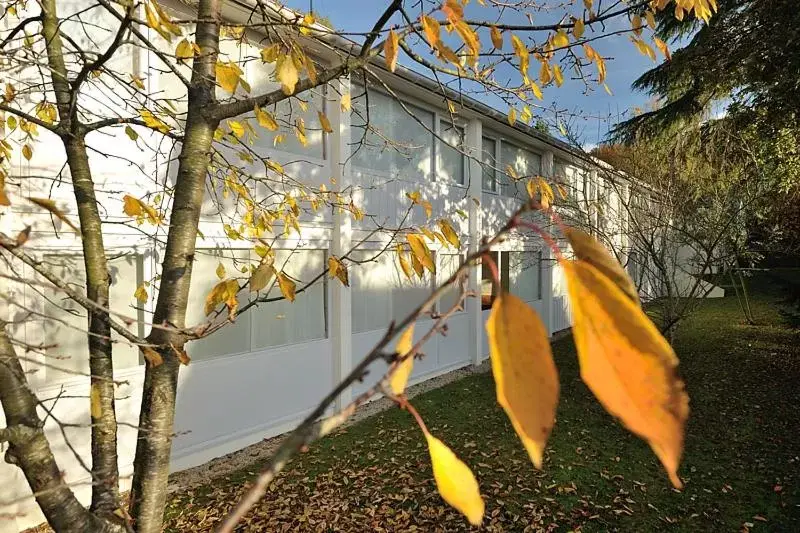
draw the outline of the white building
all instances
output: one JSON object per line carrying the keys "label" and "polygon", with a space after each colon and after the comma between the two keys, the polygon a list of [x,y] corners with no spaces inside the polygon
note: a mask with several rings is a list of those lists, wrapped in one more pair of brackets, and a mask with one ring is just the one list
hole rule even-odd
{"label": "white building", "polygon": [[[579,154],[564,143],[520,123],[510,126],[505,115],[463,95],[449,95],[458,105],[455,126],[436,82],[399,67],[395,75],[381,70],[382,79],[407,107],[375,85],[369,89],[370,123],[408,150],[389,149],[373,134],[366,135],[369,145],[352,154],[352,143],[362,135],[366,102],[359,80],[341,80],[312,95],[297,95],[309,103],[305,116],[309,144],[302,146],[290,131],[277,151],[273,146],[274,135],[264,130],[253,148],[309,183],[352,192],[354,203],[368,215],[358,222],[348,214],[325,212],[301,217],[301,232],[277,240],[278,261],[294,253],[286,271],[302,282],[321,272],[330,253],[339,256],[368,235],[377,221],[388,227],[399,225],[410,204],[407,194],[418,190],[433,206],[432,220],[445,217],[455,225],[465,249],[497,231],[527,192],[500,172],[483,167],[477,159],[502,170],[510,165],[519,176],[540,176],[565,185],[573,197],[587,205],[600,199],[610,206],[619,204],[618,192],[607,190]],[[459,253],[431,244],[438,268],[437,277],[410,284],[400,272],[391,250],[364,264],[350,266],[351,288],[329,279],[298,295],[295,302],[264,303],[213,335],[189,345],[191,364],[181,370],[172,457],[174,471],[191,467],[293,428],[378,340],[392,318],[402,318],[460,263]],[[10,318],[26,318],[11,325],[13,336],[30,345],[52,346],[48,355],[28,354],[24,363],[33,389],[52,410],[46,425],[52,447],[67,480],[84,499],[90,495],[89,476],[79,462],[89,458],[88,376],[87,358],[58,358],[64,354],[86,354],[85,313],[57,292],[30,284],[8,284]],[[135,143],[119,127],[90,135],[90,154],[106,224],[103,237],[113,255],[111,295],[115,312],[138,319],[130,328],[143,336],[154,306],[153,289],[142,307],[134,299],[135,289],[158,274],[164,233],[142,225],[142,232],[123,224],[122,196],[154,193],[157,180],[168,175],[172,163],[145,146],[156,138],[144,129]],[[10,174],[22,177],[20,190],[12,190],[12,206],[0,210],[0,231],[13,236],[28,223],[34,227],[25,251],[56,266],[62,278],[82,288],[80,242],[65,226],[20,199],[24,196],[52,196],[71,218],[76,213],[69,179],[55,180],[65,164],[63,149],[56,138],[44,130],[29,162],[16,151]],[[551,333],[570,327],[570,314],[563,280],[548,248],[533,234],[519,233],[504,241],[495,251],[504,286],[536,308]],[[483,324],[489,312],[474,298],[450,320],[448,336],[435,336],[425,347],[425,357],[415,365],[412,383],[484,361],[489,355]],[[215,271],[220,261],[230,273],[254,256],[252,241],[230,241],[224,232],[224,216],[210,203],[201,224],[187,324],[202,323],[204,297],[218,280]],[[118,399],[120,474],[129,482],[144,369],[140,351],[122,342],[115,345],[115,377],[119,380]],[[20,469],[2,462],[0,466],[0,502],[11,502],[0,510],[0,531],[15,531],[42,521]],[[113,61],[146,83],[148,92],[180,97],[182,87],[153,54],[129,47]],[[257,93],[272,85],[267,64],[249,61],[246,74]],[[602,222],[624,247],[626,217],[609,207]],[[362,259],[377,254],[387,243],[381,235],[362,244],[355,257]],[[370,386],[383,372],[374,367],[366,380],[341,396],[340,404]],[[258,55],[259,46],[226,43],[223,53]],[[425,224],[425,211],[415,206],[405,225]],[[316,111],[324,109],[335,133],[323,134]],[[342,112],[339,104],[341,93],[353,95],[353,114]],[[58,2],[63,15],[86,3],[82,0]],[[472,160],[445,144],[421,124],[476,158]],[[36,278],[30,268],[13,263],[19,278]],[[473,272],[469,287],[480,291],[482,273]],[[106,106],[124,108],[124,103],[102,95]],[[439,305],[445,306],[456,296],[451,291]],[[275,111],[276,117],[288,111],[284,104]],[[62,435],[56,420],[68,424]],[[253,176],[265,174],[254,165]],[[254,194],[264,193],[254,182]],[[11,74],[24,78],[24,69]]]}

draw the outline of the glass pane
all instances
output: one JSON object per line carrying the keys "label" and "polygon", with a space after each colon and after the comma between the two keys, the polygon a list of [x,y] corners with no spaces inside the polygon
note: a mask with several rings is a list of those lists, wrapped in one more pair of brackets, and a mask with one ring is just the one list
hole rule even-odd
{"label": "glass pane", "polygon": [[434,126],[434,114],[409,104],[405,104],[405,110],[398,101],[393,101],[393,127],[390,139],[394,144],[394,171],[398,177],[417,181],[429,177],[431,173],[434,137],[432,133]]}
{"label": "glass pane", "polygon": [[425,300],[430,294],[432,290],[432,275],[426,270],[422,279],[414,276],[410,279],[406,278],[397,261],[395,259],[392,263],[392,272],[394,281],[392,295],[392,317],[395,321],[399,321],[403,319]]}
{"label": "glass pane", "polygon": [[351,123],[351,149],[353,166],[387,172],[391,172],[392,162],[392,150],[386,140],[391,138],[392,116],[392,100],[381,92],[371,90],[365,95],[363,86],[352,84],[351,89],[352,100]]}
{"label": "glass pane", "polygon": [[[204,323],[214,316],[206,317],[204,310],[206,296],[220,280],[215,272],[219,264],[222,264],[228,277],[240,277],[244,280],[247,275],[240,272],[240,268],[250,264],[248,250],[213,249],[197,249],[195,255],[186,316],[186,326],[196,326]],[[250,326],[253,312],[249,311],[236,318],[235,322],[227,324],[207,337],[187,343],[187,352],[194,361],[201,361],[225,355],[249,352],[251,348],[250,339]],[[240,291],[238,297],[240,307],[248,302],[248,291]]]}
{"label": "glass pane", "polygon": [[525,178],[535,176],[540,173],[540,157],[533,153],[508,142],[501,142],[501,166],[504,171],[509,167],[513,170],[519,181],[515,182],[509,178],[504,178],[501,188],[501,193],[507,196],[514,196],[518,189],[524,193],[524,188]]}
{"label": "glass pane", "polygon": [[482,188],[486,191],[496,191],[496,172],[497,162],[495,157],[496,151],[496,142],[493,138],[482,137],[482,161],[484,165],[482,168]]}
{"label": "glass pane", "polygon": [[[325,276],[302,292],[298,292],[294,303],[284,299],[273,302],[261,303],[253,311],[253,350],[326,338],[327,334],[327,280]],[[324,250],[275,250],[275,269],[284,271],[296,284],[296,289],[300,290],[323,270],[326,258]],[[281,297],[280,290],[276,283],[268,293],[268,297]],[[256,263],[257,256],[253,253],[250,258]]]}
{"label": "glass pane", "polygon": [[[44,372],[46,382],[53,383],[89,373],[89,361],[87,331],[88,326],[86,310],[59,291],[47,290],[44,313],[47,318],[43,322],[46,350],[46,365]],[[109,259],[111,311],[139,321],[143,320],[143,314],[134,308],[134,293],[141,280],[141,256],[130,254]],[[64,280],[78,293],[85,294],[85,273],[82,255],[54,255],[45,257],[44,261],[50,270]],[[139,351],[116,333],[112,331],[112,352],[115,369],[127,368],[139,365]],[[133,323],[128,327],[133,334],[140,334],[140,323]]]}
{"label": "glass pane", "polygon": [[[324,87],[299,93],[272,106],[262,108],[271,113],[279,125],[279,129],[274,132],[260,126],[252,112],[246,115],[258,136],[254,143],[255,151],[264,156],[264,150],[278,150],[320,159],[324,159],[324,135],[317,112],[324,111]],[[274,80],[274,64],[264,63],[260,60],[250,61],[247,68],[252,86],[251,94],[260,94],[279,89],[281,85]],[[296,123],[301,118],[305,129],[306,143],[305,146],[298,137]],[[276,138],[280,135],[283,140],[276,144]]]}
{"label": "glass pane", "polygon": [[[481,299],[482,309],[490,309],[495,296],[495,291],[493,281],[492,270],[487,261],[483,261],[481,269],[482,274],[481,285]],[[499,261],[499,256],[498,252],[490,252],[489,255],[494,262],[497,268],[500,268]]]}
{"label": "glass pane", "polygon": [[465,172],[465,159],[462,153],[464,144],[464,132],[462,128],[446,121],[440,121],[440,137],[445,142],[440,142],[441,149],[439,155],[437,167],[437,179],[451,182],[463,185]]}
{"label": "glass pane", "polygon": [[385,329],[391,320],[391,309],[392,288],[394,281],[394,273],[392,265],[395,255],[390,252],[379,253],[379,249],[374,251],[358,251],[351,254],[353,260],[361,263],[349,266],[349,272],[351,287],[351,299],[352,332],[357,333]]}
{"label": "glass pane", "polygon": [[541,299],[541,251],[529,251],[525,252],[509,252],[508,257],[508,265],[510,292],[515,295],[526,301],[532,301]]}
{"label": "glass pane", "polygon": [[[461,255],[457,254],[436,254],[440,259],[437,271],[437,276],[438,280],[437,285],[442,283],[450,277],[457,270],[461,263],[462,259]],[[440,298],[438,304],[438,311],[442,313],[449,311],[458,302],[462,288],[459,284],[455,284],[448,287],[446,291]]]}

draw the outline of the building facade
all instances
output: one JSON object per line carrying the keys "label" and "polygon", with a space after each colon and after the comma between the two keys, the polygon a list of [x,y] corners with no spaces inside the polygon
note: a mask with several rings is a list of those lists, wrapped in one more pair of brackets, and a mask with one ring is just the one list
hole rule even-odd
{"label": "building facade", "polygon": [[[603,225],[624,250],[626,216],[618,204],[624,188],[608,189],[582,156],[564,143],[520,123],[509,125],[505,115],[476,101],[459,97],[455,116],[435,82],[399,67],[396,73],[381,72],[382,86],[347,77],[298,98],[305,106],[290,109],[291,100],[270,111],[287,120],[278,132],[261,131],[252,148],[309,184],[345,190],[365,216],[358,221],[350,213],[332,209],[301,214],[299,231],[275,237],[276,259],[301,286],[325,268],[329,255],[340,257],[357,245],[350,268],[350,288],[327,278],[298,295],[295,302],[279,301],[261,304],[215,334],[189,345],[190,364],[181,370],[172,457],[173,470],[189,468],[293,428],[381,337],[392,319],[401,319],[460,264],[466,251],[475,249],[483,236],[494,234],[527,195],[524,182],[507,176],[540,176],[565,188],[578,206],[604,202],[606,210],[585,213],[591,223]],[[25,357],[30,385],[48,408],[46,431],[66,479],[88,501],[90,477],[82,465],[89,459],[88,361],[64,354],[86,354],[85,312],[56,291],[32,283],[9,283],[7,291],[11,333],[25,344],[46,347]],[[168,183],[176,164],[169,150],[152,150],[157,135],[141,128],[134,143],[121,127],[90,135],[92,167],[98,170],[98,199],[105,216],[104,236],[110,255],[112,311],[133,319],[130,329],[143,336],[153,311],[155,280],[158,273],[166,233],[156,228],[137,229],[123,212],[122,195],[141,197]],[[551,334],[569,327],[571,318],[563,277],[550,249],[532,232],[515,232],[492,252],[504,287],[536,308]],[[205,296],[218,281],[217,267],[234,272],[254,259],[253,241],[232,238],[226,229],[233,206],[221,183],[208,185],[208,207],[201,222],[186,324],[202,323]],[[473,298],[450,319],[447,336],[436,335],[424,346],[425,357],[415,364],[412,384],[482,361],[489,357],[484,328],[492,298],[488,275],[474,268],[466,285],[483,298]],[[16,201],[0,213],[0,231],[13,236],[28,223],[34,226],[26,251],[50,265],[60,276],[81,291],[83,271],[80,240],[67,228],[31,205]],[[421,226],[429,220],[423,208],[411,207],[408,195],[417,192],[432,205],[431,221],[444,217],[453,224],[465,249],[458,251],[431,244],[438,273],[411,282],[401,273],[385,233],[372,234],[377,221],[382,227]],[[65,156],[58,139],[43,131],[30,161],[16,153],[10,174],[21,177],[15,196],[53,197],[70,217],[75,213],[73,190],[63,175]],[[114,348],[121,477],[130,482],[145,361],[137,348],[120,341]],[[15,531],[42,521],[19,468],[0,462],[0,531]],[[180,122],[181,85],[154,55],[132,47],[113,60],[147,85],[147,92],[176,99],[176,122]],[[256,94],[274,85],[268,64],[249,62],[246,73]],[[339,397],[339,406],[372,385],[386,369],[378,362],[366,378]],[[259,54],[257,40],[224,43],[222,55]],[[11,278],[37,279],[29,267],[15,263],[2,265]],[[297,115],[305,119],[306,144],[298,142],[290,126]],[[253,195],[266,194],[267,181],[255,179],[248,185]],[[83,0],[58,2],[64,11],[79,10]],[[325,112],[333,133],[324,133],[317,111]],[[437,305],[447,309],[457,296],[452,290]],[[342,110],[341,95],[351,95],[352,111]],[[423,318],[416,327],[420,335],[433,321]],[[134,295],[142,285],[149,293],[142,303]],[[265,177],[265,170],[253,164],[252,176]],[[119,101],[105,104],[128,113]],[[242,305],[250,297],[240,292]]]}

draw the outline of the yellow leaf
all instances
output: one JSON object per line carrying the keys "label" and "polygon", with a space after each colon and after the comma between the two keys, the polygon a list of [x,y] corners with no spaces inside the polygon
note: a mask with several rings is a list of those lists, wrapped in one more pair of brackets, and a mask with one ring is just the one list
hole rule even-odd
{"label": "yellow leaf", "polygon": [[150,128],[158,131],[162,133],[167,133],[170,131],[170,127],[150,111],[146,109],[141,109],[140,114],[146,126]]}
{"label": "yellow leaf", "polygon": [[401,269],[407,278],[411,280],[412,272],[412,268],[407,259],[406,258],[406,253],[401,244],[396,245],[396,252]]}
{"label": "yellow leaf", "polygon": [[591,236],[580,230],[566,226],[563,234],[569,242],[577,259],[581,260],[592,265],[612,282],[619,287],[621,291],[633,301],[636,305],[640,305],[637,287],[620,264],[603,245]]}
{"label": "yellow leaf", "polygon": [[656,30],[656,25],[655,16],[653,12],[649,10],[645,13],[646,20],[648,25],[652,30]]}
{"label": "yellow leaf", "polygon": [[515,124],[516,120],[516,109],[512,107],[510,107],[508,112],[507,119],[510,125],[512,126]]}
{"label": "yellow leaf", "polygon": [[426,432],[425,433],[431,458],[433,472],[439,493],[447,503],[466,516],[471,525],[479,526],[482,521],[485,505],[480,495],[478,483],[468,466],[461,461],[447,446],[438,439]]}
{"label": "yellow leaf", "polygon": [[218,278],[221,279],[225,278],[226,272],[224,265],[220,262],[216,268],[215,273]]}
{"label": "yellow leaf", "polygon": [[238,65],[232,62],[225,63],[217,62],[215,69],[216,79],[221,88],[227,92],[233,94],[240,82],[242,72]]}
{"label": "yellow leaf", "polygon": [[458,0],[444,0],[441,8],[444,13],[450,22],[454,24],[459,21],[463,18],[463,8]]}
{"label": "yellow leaf", "polygon": [[90,403],[91,417],[94,419],[98,419],[102,417],[101,394],[100,389],[98,384],[93,382],[90,388]]}
{"label": "yellow leaf", "polygon": [[277,59],[279,53],[280,47],[278,43],[274,43],[260,51],[261,58],[264,63],[274,63]]}
{"label": "yellow leaf", "polygon": [[285,298],[291,302],[294,302],[295,298],[296,285],[294,281],[289,278],[285,273],[281,272],[278,275],[278,282],[280,290],[282,294]]}
{"label": "yellow leaf", "polygon": [[688,397],[676,372],[678,361],[673,350],[644,312],[607,277],[591,264],[578,260],[561,262],[567,281],[569,296],[573,311],[573,331],[583,380],[608,412],[621,420],[627,428],[647,441],[665,468],[674,486],[679,489],[682,485],[677,473],[683,449],[685,423],[689,414]]}
{"label": "yellow leaf", "polygon": [[562,200],[565,200],[568,196],[568,194],[567,190],[565,186],[561,184],[557,184],[557,189]]}
{"label": "yellow leaf", "polygon": [[262,109],[258,106],[255,106],[254,111],[257,120],[259,124],[266,129],[273,131],[277,131],[279,127],[272,114]]}
{"label": "yellow leaf", "polygon": [[186,60],[191,59],[194,55],[194,48],[191,42],[186,39],[182,39],[178,44],[175,51],[176,58],[181,62],[185,62]]}
{"label": "yellow leaf", "polygon": [[407,239],[412,251],[412,257],[416,257],[419,262],[432,273],[435,274],[436,270],[432,254],[426,243],[421,235],[412,233],[407,234]]}
{"label": "yellow leaf", "polygon": [[210,315],[218,305],[223,302],[231,309],[233,309],[237,294],[239,290],[239,286],[237,281],[233,279],[221,281],[215,285],[206,297],[204,308],[205,315]]}
{"label": "yellow leaf", "polygon": [[22,150],[22,154],[25,159],[29,161],[32,157],[33,153],[31,145],[26,143],[23,147]]}
{"label": "yellow leaf", "polygon": [[411,257],[411,261],[412,267],[414,271],[421,280],[424,276],[424,267],[421,262],[416,255],[412,252]]}
{"label": "yellow leaf", "polygon": [[439,221],[439,225],[443,234],[445,238],[455,249],[459,249],[461,245],[460,240],[458,236],[453,228],[447,220],[443,219]]}
{"label": "yellow leaf", "polygon": [[490,31],[490,35],[493,46],[498,50],[502,50],[503,46],[503,36],[501,31],[495,26],[491,26]]}
{"label": "yellow leaf", "polygon": [[325,133],[333,133],[332,127],[328,118],[322,111],[318,111],[318,116],[320,124],[322,128]]}
{"label": "yellow leaf", "polygon": [[553,74],[555,82],[557,87],[560,87],[563,83],[564,81],[563,74],[559,65],[555,64],[557,65],[553,65]]}
{"label": "yellow leaf", "polygon": [[64,212],[57,207],[54,201],[50,199],[29,197],[28,200],[38,206],[48,211],[59,219],[72,229],[76,234],[80,235],[80,231],[78,227],[70,221]]}
{"label": "yellow leaf", "polygon": [[281,87],[284,94],[289,95],[293,94],[299,78],[297,68],[291,56],[285,54],[278,57],[275,74],[277,81],[281,83]]}
{"label": "yellow leaf", "polygon": [[395,350],[398,358],[406,357],[396,367],[391,376],[389,384],[392,392],[396,397],[404,393],[409,377],[413,369],[414,355],[410,353],[413,346],[414,325],[412,323],[401,335],[397,342]]}
{"label": "yellow leaf", "polygon": [[535,97],[540,100],[543,100],[543,94],[540,87],[539,87],[532,79],[529,84],[530,87],[533,92]]}
{"label": "yellow leaf", "polygon": [[517,36],[512,34],[511,40],[515,55],[520,59],[519,69],[521,74],[524,79],[527,79],[529,64],[529,51],[522,41]]}
{"label": "yellow leaf", "polygon": [[498,403],[503,407],[535,466],[541,469],[544,447],[554,424],[559,392],[559,381],[545,327],[536,313],[521,299],[506,292],[495,299],[486,325],[492,370],[495,380]]}
{"label": "yellow leaf", "polygon": [[390,30],[388,36],[384,42],[384,52],[386,65],[390,72],[395,72],[398,56],[399,39],[394,30]]}
{"label": "yellow leaf", "polygon": [[583,35],[585,31],[585,24],[582,18],[579,18],[575,20],[573,28],[573,35],[576,40],[580,39]]}
{"label": "yellow leaf", "polygon": [[347,266],[339,259],[332,255],[328,260],[329,274],[331,278],[338,278],[341,283],[346,287],[349,287],[349,278]]}
{"label": "yellow leaf", "polygon": [[671,60],[671,54],[668,45],[662,40],[654,36],[654,42],[656,46],[659,50],[665,57],[668,61]]}
{"label": "yellow leaf", "polygon": [[122,198],[124,203],[123,208],[124,213],[130,216],[139,216],[143,214],[141,203],[138,199],[130,195],[126,195]]}
{"label": "yellow leaf", "polygon": [[295,135],[298,140],[302,146],[307,146],[307,139],[306,135],[304,119],[301,117],[297,117],[295,120]]}
{"label": "yellow leaf", "polygon": [[544,60],[541,64],[539,75],[539,80],[542,85],[543,86],[547,85],[552,79],[552,75],[549,63]]}
{"label": "yellow leaf", "polygon": [[346,93],[342,95],[341,94],[340,105],[342,112],[349,112],[351,109],[351,97],[350,93]]}
{"label": "yellow leaf", "polygon": [[553,47],[558,48],[565,47],[569,45],[569,39],[566,33],[563,29],[559,29],[553,37]]}
{"label": "yellow leaf", "polygon": [[245,132],[245,126],[241,122],[235,121],[228,121],[228,125],[235,136],[240,139],[244,136]]}
{"label": "yellow leaf", "polygon": [[257,292],[265,288],[276,273],[275,269],[273,266],[273,260],[267,260],[261,262],[257,268],[252,273],[248,284],[250,292]]}
{"label": "yellow leaf", "polygon": [[146,289],[144,283],[141,283],[134,292],[134,296],[139,303],[145,303],[148,299],[148,294]]}
{"label": "yellow leaf", "polygon": [[437,20],[427,15],[422,15],[422,25],[425,36],[431,48],[435,48],[440,39],[440,25]]}
{"label": "yellow leaf", "polygon": [[432,213],[432,205],[428,200],[423,200],[419,202],[419,205],[422,206],[427,218],[430,218]]}

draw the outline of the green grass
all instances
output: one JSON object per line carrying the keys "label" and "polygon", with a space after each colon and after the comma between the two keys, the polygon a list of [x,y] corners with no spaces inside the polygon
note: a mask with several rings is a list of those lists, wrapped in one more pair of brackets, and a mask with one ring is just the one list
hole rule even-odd
{"label": "green grass", "polygon": [[[681,474],[686,489],[674,491],[647,444],[629,434],[600,408],[580,379],[571,336],[554,343],[562,386],[557,422],[549,444],[544,471],[535,471],[495,399],[492,378],[489,374],[472,376],[415,398],[413,402],[433,432],[474,469],[487,504],[483,529],[493,531],[741,531],[800,531],[800,333],[785,326],[775,304],[781,292],[770,282],[757,285],[752,304],[759,325],[746,326],[734,297],[708,301],[679,331],[675,344],[692,404]],[[248,531],[368,531],[407,531],[469,531],[467,522],[443,503],[436,493],[423,438],[409,414],[394,408],[317,443],[289,466],[242,528]],[[229,509],[259,465],[176,497],[169,503],[167,528],[172,531],[209,529]]]}

